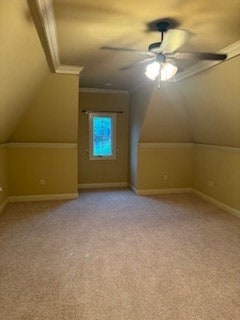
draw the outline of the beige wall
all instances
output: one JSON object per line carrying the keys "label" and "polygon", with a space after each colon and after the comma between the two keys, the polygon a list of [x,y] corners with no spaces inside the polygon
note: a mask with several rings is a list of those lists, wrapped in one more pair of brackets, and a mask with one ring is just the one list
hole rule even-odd
{"label": "beige wall", "polygon": [[167,82],[162,82],[160,88],[154,87],[144,120],[139,141],[142,142],[192,142],[192,136],[187,116],[186,111],[183,104],[181,92],[179,91],[178,84]]}
{"label": "beige wall", "polygon": [[10,1],[0,1],[0,68],[1,72],[0,85],[0,142],[8,141],[19,119],[27,107],[43,81],[49,72],[43,51],[35,29],[31,19],[26,0],[12,0]]}
{"label": "beige wall", "polygon": [[[50,74],[45,81],[29,107],[25,112],[22,117],[11,138],[12,141],[20,143],[20,145],[10,147],[9,152],[10,192],[11,196],[46,194],[71,194],[77,192],[77,145],[73,147],[61,145],[61,143],[72,143],[77,141],[78,115],[78,76],[66,75]],[[39,142],[49,143],[56,142],[60,144],[54,144],[44,148]],[[32,142],[33,145],[24,146],[20,142]],[[40,179],[45,179],[46,184],[40,185]]]}
{"label": "beige wall", "polygon": [[[11,196],[34,195],[57,194],[71,194],[77,192],[77,145],[76,147],[68,148],[41,147],[25,148],[13,147],[9,148],[10,192]],[[40,179],[45,179],[45,185],[40,185]]]}
{"label": "beige wall", "polygon": [[[93,183],[128,182],[128,112],[129,98],[128,94],[85,92],[80,92],[79,99],[80,106],[79,115],[79,144],[78,183],[81,184]],[[117,114],[117,160],[89,160],[89,155],[87,151],[89,148],[88,123],[88,116],[80,111],[83,109],[92,109],[98,111],[123,111],[123,114]]]}
{"label": "beige wall", "polygon": [[[191,127],[194,142],[219,146],[240,147],[240,96],[239,92],[240,84],[240,57],[238,56],[212,68],[178,83],[178,85],[182,93],[184,105],[187,111],[189,123]],[[197,147],[195,151],[194,162],[194,180],[193,187],[197,190],[219,201],[236,209],[240,210],[240,161],[239,152],[232,152],[231,149],[214,149],[201,147]],[[214,184],[211,188],[211,182]]]}
{"label": "beige wall", "polygon": [[[239,93],[240,83],[240,57],[234,58],[187,79],[173,84],[169,83],[163,84],[160,90],[154,89],[145,114],[143,125],[141,129],[140,142],[154,143],[159,142],[194,142],[213,145],[240,147],[240,127],[239,123],[240,115],[240,97]],[[215,149],[199,147],[195,149],[193,159],[193,151],[189,149],[173,148],[169,149],[159,148],[140,147],[138,152],[137,171],[137,181],[136,186],[137,190],[191,187],[227,205],[239,210],[240,206],[240,163],[239,152],[234,152],[229,149]],[[164,174],[168,174],[168,180],[163,180]]]}
{"label": "beige wall", "polygon": [[240,147],[240,127],[239,123],[240,115],[240,96],[239,92],[240,84],[240,55],[212,68],[180,82],[178,84],[183,96],[183,100],[188,116],[188,121],[191,128],[194,142],[224,146],[233,146]]}
{"label": "beige wall", "polygon": [[138,178],[137,189],[140,190],[158,189],[181,188],[192,188],[193,170],[193,147],[184,147],[180,146],[176,147],[152,147],[147,145],[139,147],[138,172]]}
{"label": "beige wall", "polygon": [[77,76],[73,75],[68,75],[50,74],[46,79],[38,92],[28,108],[21,118],[11,137],[11,141],[18,142],[77,142],[78,122],[77,123],[78,111],[78,84],[79,80]]}
{"label": "beige wall", "polygon": [[[130,111],[130,181],[138,189],[182,188],[191,186],[193,170],[193,185],[196,189],[239,210],[239,186],[239,153],[200,148],[195,149],[193,163],[191,149],[138,148],[138,142],[187,142],[191,141],[200,143],[240,147],[240,97],[239,93],[240,83],[240,57],[238,56],[215,67],[175,84],[170,83],[162,84],[161,89],[152,91],[152,83],[139,88],[131,94]],[[80,109],[89,108],[109,110],[124,110],[124,114],[118,116],[118,159],[111,161],[89,161],[87,152],[88,146],[88,118],[80,112],[78,119],[78,77],[69,75],[49,74],[46,61],[38,37],[31,19],[26,1],[13,0],[0,2],[0,64],[1,72],[0,95],[0,142],[10,141],[17,142],[77,142],[78,138],[77,132],[79,119],[79,170],[78,183],[115,182],[127,181],[128,165],[128,95],[80,93]],[[56,193],[76,193],[77,183],[77,148],[0,148],[0,184],[4,190],[0,195],[0,207],[9,194],[8,170],[12,195],[22,195]],[[40,178],[46,179],[46,185],[40,185]],[[7,168],[7,153],[11,167]],[[209,181],[213,181],[213,187],[209,188]],[[168,174],[168,180],[163,179],[164,174]]]}
{"label": "beige wall", "polygon": [[[152,189],[181,188],[188,188],[192,186],[193,164],[192,159],[193,153],[193,149],[178,147],[177,148],[141,147],[137,146],[139,142],[151,143],[168,142],[166,143],[187,142],[192,142],[191,131],[188,122],[187,115],[183,105],[181,93],[176,84],[170,83],[161,83],[161,89],[148,87],[148,90],[140,88],[131,95],[130,115],[131,123],[130,137],[132,150],[130,159],[131,171],[130,177],[131,183],[137,190]],[[163,179],[167,173],[167,180]]]}
{"label": "beige wall", "polygon": [[136,90],[130,94],[130,119],[129,140],[130,144],[129,161],[129,181],[132,186],[136,188],[137,186],[137,181],[138,177],[137,173],[138,163],[138,144],[141,132],[142,127],[152,93],[153,87],[151,83],[148,83],[146,86],[140,87]]}
{"label": "beige wall", "polygon": [[8,150],[5,146],[0,144],[0,188],[1,186],[3,190],[4,191],[0,192],[0,211],[1,213],[1,208],[4,203],[7,199],[9,195],[9,189],[8,170]]}
{"label": "beige wall", "polygon": [[217,200],[238,210],[240,210],[240,149],[232,150],[229,148],[224,149],[200,146],[196,146],[194,154],[194,179],[193,188]]}

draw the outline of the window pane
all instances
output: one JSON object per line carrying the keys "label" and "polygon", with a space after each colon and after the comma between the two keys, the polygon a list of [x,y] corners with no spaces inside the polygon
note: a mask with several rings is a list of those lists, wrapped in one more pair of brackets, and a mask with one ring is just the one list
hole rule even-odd
{"label": "window pane", "polygon": [[93,134],[93,156],[111,156],[112,154],[112,121],[111,117],[101,117],[97,116],[92,118]]}

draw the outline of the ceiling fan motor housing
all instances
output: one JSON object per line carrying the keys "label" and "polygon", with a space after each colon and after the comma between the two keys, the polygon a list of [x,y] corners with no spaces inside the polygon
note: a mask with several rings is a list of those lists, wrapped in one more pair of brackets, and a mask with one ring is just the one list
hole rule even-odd
{"label": "ceiling fan motor housing", "polygon": [[156,57],[157,61],[161,63],[165,62],[166,58],[166,56],[164,54],[160,53],[156,55],[158,56]]}
{"label": "ceiling fan motor housing", "polygon": [[170,27],[170,23],[167,21],[161,21],[156,24],[156,29],[161,32],[166,32]]}

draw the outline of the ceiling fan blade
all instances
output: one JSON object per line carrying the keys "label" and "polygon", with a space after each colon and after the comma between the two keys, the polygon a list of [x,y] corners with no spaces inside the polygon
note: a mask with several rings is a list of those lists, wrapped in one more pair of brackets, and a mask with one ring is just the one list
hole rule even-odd
{"label": "ceiling fan blade", "polygon": [[163,40],[160,46],[160,50],[163,52],[173,52],[175,51],[182,46],[187,39],[189,35],[189,34],[187,31],[179,29],[169,29],[164,36]]}
{"label": "ceiling fan blade", "polygon": [[147,58],[143,60],[130,64],[124,67],[120,68],[121,71],[127,70],[135,66],[147,63],[155,59],[155,57],[151,57],[153,58]]}
{"label": "ceiling fan blade", "polygon": [[143,51],[135,49],[127,48],[115,47],[104,46],[100,47],[101,50],[105,50],[118,51],[133,52],[135,52],[148,55],[152,55],[151,53],[147,51]]}
{"label": "ceiling fan blade", "polygon": [[212,53],[202,52],[184,53],[178,52],[180,53],[176,53],[171,57],[178,59],[185,59],[202,60],[225,60],[227,57],[227,55],[225,54]]}

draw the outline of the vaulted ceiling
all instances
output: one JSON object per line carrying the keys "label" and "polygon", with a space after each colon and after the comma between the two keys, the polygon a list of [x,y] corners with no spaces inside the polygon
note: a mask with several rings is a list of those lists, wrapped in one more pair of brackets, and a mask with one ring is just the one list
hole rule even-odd
{"label": "vaulted ceiling", "polygon": [[[165,17],[174,19],[179,22],[179,27],[190,31],[191,35],[183,50],[217,51],[240,39],[240,0],[219,1],[191,0],[147,1],[111,1],[53,0],[59,44],[61,64],[83,66],[85,70],[80,73],[80,87],[119,89],[133,89],[139,85],[140,90],[146,90],[149,84],[141,67],[134,68],[127,71],[119,71],[120,68],[141,58],[138,54],[110,52],[99,50],[103,45],[145,49],[150,42],[158,41],[159,35],[153,32],[147,32],[147,23]],[[141,141],[172,141],[189,141],[234,146],[240,146],[239,115],[239,91],[240,77],[239,68],[240,58],[239,56],[198,75],[176,83],[166,83],[159,91],[155,91],[146,107],[147,111],[141,136]],[[28,4],[35,2],[30,0],[0,1],[0,63],[1,67],[0,102],[0,142],[8,141],[14,129],[49,72],[46,59],[31,17]],[[139,99],[136,111],[139,113]],[[43,1],[50,4],[50,0]],[[113,84],[106,87],[106,83]]]}
{"label": "vaulted ceiling", "polygon": [[[126,71],[120,71],[119,69],[133,62],[139,61],[143,57],[138,53],[117,52],[100,50],[101,46],[126,47],[145,51],[150,43],[159,41],[160,36],[158,32],[149,31],[148,24],[155,20],[166,18],[171,18],[178,24],[178,28],[190,31],[190,37],[187,43],[182,47],[180,51],[211,51],[215,52],[240,39],[240,0],[221,1],[217,0],[167,0],[150,0],[146,1],[132,0],[111,1],[107,0],[98,1],[80,0],[53,0],[60,51],[60,60],[63,65],[79,65],[84,67],[81,77],[81,87],[132,89],[141,83],[146,81],[142,67],[136,67]],[[178,66],[183,69],[189,65],[182,64]]]}
{"label": "vaulted ceiling", "polygon": [[22,0],[13,0],[9,1],[0,1],[0,68],[1,72],[0,85],[0,143],[8,141],[17,123],[49,72],[45,56],[43,51],[28,8],[27,2]]}

